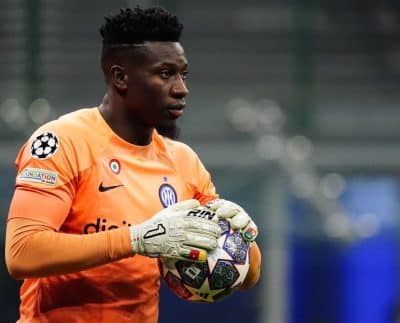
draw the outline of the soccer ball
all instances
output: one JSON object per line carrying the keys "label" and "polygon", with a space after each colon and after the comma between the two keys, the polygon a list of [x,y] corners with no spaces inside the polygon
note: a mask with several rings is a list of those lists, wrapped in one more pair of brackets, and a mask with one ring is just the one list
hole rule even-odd
{"label": "soccer ball", "polygon": [[176,260],[168,258],[160,258],[159,264],[162,277],[166,284],[173,293],[184,299],[195,302],[204,302],[211,303],[222,299],[231,294],[238,289],[245,279],[249,268],[249,253],[250,243],[244,240],[241,233],[237,231],[233,231],[228,221],[224,220],[218,222],[223,232],[218,240],[218,247],[214,250],[208,253],[208,257],[206,262],[197,262],[182,260]]}

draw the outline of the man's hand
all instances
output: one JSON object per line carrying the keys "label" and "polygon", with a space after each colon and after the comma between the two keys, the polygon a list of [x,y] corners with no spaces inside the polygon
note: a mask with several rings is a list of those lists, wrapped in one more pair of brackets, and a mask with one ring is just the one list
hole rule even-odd
{"label": "man's hand", "polygon": [[221,199],[217,199],[207,203],[207,207],[216,212],[216,214],[219,220],[224,219],[228,219],[230,222],[233,229],[241,231],[244,239],[251,242],[255,240],[258,234],[258,230],[257,226],[250,217],[247,213],[242,207],[235,203],[227,200]]}
{"label": "man's hand", "polygon": [[145,222],[138,225],[131,226],[131,238],[133,251],[138,254],[151,257],[160,257],[173,258],[186,260],[205,261],[207,257],[207,251],[217,248],[217,240],[221,234],[221,230],[218,224],[214,221],[188,215],[190,211],[199,206],[199,201],[191,199],[183,201],[162,210]]}

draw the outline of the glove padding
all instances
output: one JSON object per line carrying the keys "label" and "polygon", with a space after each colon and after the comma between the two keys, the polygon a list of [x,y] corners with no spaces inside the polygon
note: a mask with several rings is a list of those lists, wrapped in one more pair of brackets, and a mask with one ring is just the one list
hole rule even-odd
{"label": "glove padding", "polygon": [[207,203],[207,207],[216,212],[216,215],[219,220],[227,219],[231,224],[232,228],[235,230],[240,230],[244,239],[250,242],[254,241],[258,234],[258,227],[247,213],[242,207],[235,203],[231,201],[222,199],[216,199]]}
{"label": "glove padding", "polygon": [[143,223],[130,227],[132,247],[133,251],[137,254],[152,257],[160,257],[199,261],[205,261],[207,257],[207,251],[217,248],[217,240],[221,234],[221,229],[215,220],[210,220],[192,216],[190,215],[190,211],[200,205],[197,200],[191,199],[180,202],[162,210]]}

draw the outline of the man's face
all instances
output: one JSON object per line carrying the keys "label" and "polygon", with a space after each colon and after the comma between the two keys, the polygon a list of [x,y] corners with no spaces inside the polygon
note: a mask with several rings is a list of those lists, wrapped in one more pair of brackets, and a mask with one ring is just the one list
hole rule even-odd
{"label": "man's face", "polygon": [[182,46],[176,42],[147,42],[144,46],[144,50],[139,59],[128,64],[127,72],[127,89],[125,95],[125,105],[129,109],[129,113],[135,120],[141,122],[145,127],[166,128],[175,128],[175,120],[182,115],[185,105],[185,96],[189,93],[186,84],[186,77],[188,65]]}

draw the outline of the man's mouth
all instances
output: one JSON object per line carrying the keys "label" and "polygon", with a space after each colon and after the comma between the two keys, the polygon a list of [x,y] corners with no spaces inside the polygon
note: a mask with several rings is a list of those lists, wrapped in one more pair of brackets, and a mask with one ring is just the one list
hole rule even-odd
{"label": "man's mouth", "polygon": [[167,109],[170,116],[171,116],[176,119],[177,118],[181,117],[183,114],[183,110],[184,112],[185,105],[180,105],[178,106],[170,107]]}

